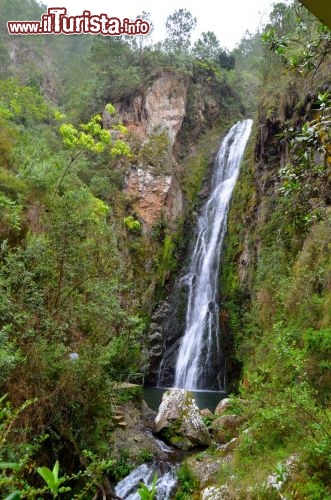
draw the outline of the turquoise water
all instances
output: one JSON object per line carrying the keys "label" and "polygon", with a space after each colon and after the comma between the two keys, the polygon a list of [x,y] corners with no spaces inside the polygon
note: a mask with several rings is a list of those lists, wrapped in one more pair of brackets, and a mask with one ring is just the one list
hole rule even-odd
{"label": "turquoise water", "polygon": [[[213,412],[220,401],[227,396],[226,392],[222,391],[202,391],[190,391],[193,395],[200,410],[207,408]],[[161,402],[163,393],[168,389],[164,388],[159,388],[145,387],[143,391],[144,393],[144,399],[150,408],[157,411]]]}

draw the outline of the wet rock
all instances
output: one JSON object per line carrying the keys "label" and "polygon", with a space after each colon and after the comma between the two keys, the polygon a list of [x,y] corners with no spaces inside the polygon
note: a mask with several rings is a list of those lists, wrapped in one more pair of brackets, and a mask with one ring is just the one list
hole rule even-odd
{"label": "wet rock", "polygon": [[157,412],[153,410],[149,407],[145,401],[142,402],[141,411],[141,417],[144,427],[151,430],[154,428],[154,421],[156,417],[157,413]]}
{"label": "wet rock", "polygon": [[165,392],[155,421],[155,432],[160,434],[175,446],[181,448],[183,445],[187,449],[197,446],[209,446],[212,442],[207,428],[203,421],[194,399],[190,393],[184,390],[178,389]]}
{"label": "wet rock", "polygon": [[146,385],[156,386],[158,383],[158,374],[160,366],[164,353],[166,332],[163,327],[163,323],[168,316],[170,307],[168,302],[165,301],[159,305],[157,309],[153,312],[152,319],[147,336],[147,349],[145,358],[148,360],[148,365],[146,369],[147,374],[145,380]]}
{"label": "wet rock", "polygon": [[207,199],[211,192],[211,187],[209,185],[205,185],[202,190],[198,193],[198,195],[200,199]]}
{"label": "wet rock", "polygon": [[170,437],[169,441],[171,445],[183,451],[187,451],[193,447],[194,447],[194,445],[188,438],[181,436],[172,436],[174,437]]}
{"label": "wet rock", "polygon": [[114,429],[111,435],[111,441],[112,453],[114,457],[120,459],[124,450],[126,450],[128,463],[134,466],[140,463],[149,455],[161,460],[165,459],[166,455],[161,449],[152,434],[147,432],[145,428],[151,427],[154,423],[156,412],[150,409],[144,401],[139,407],[130,402],[122,406],[125,417],[126,428],[122,428],[118,427]]}

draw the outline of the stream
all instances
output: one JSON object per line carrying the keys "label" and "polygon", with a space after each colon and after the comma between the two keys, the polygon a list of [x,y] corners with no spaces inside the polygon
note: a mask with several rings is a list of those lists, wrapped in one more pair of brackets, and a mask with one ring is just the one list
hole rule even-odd
{"label": "stream", "polygon": [[159,477],[156,484],[157,492],[156,500],[169,500],[176,489],[177,485],[177,471],[185,455],[185,453],[169,446],[161,440],[154,436],[151,431],[147,430],[146,435],[150,436],[158,447],[166,454],[166,460],[155,460],[151,463],[145,463],[137,467],[127,476],[116,485],[115,494],[124,500],[141,500],[137,491],[141,483],[143,483],[150,487],[152,483],[155,474]]}
{"label": "stream", "polygon": [[140,500],[140,497],[137,491],[141,482],[143,482],[149,486],[152,484],[154,474],[158,474],[158,479],[156,484],[157,490],[156,500],[168,500],[175,489],[177,484],[177,478],[176,474],[178,467],[178,465],[162,462],[160,463],[154,462],[151,464],[143,464],[133,470],[130,474],[117,484],[115,491],[116,495],[125,500]]}

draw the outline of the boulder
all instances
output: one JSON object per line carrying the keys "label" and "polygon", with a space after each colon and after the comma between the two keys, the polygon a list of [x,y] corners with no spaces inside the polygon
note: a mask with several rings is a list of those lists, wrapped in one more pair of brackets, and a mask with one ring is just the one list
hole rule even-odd
{"label": "boulder", "polygon": [[224,414],[227,410],[232,409],[232,412],[235,406],[240,408],[246,406],[248,403],[248,401],[243,399],[238,398],[234,399],[228,398],[223,398],[218,404],[214,412],[215,415],[220,415]]}
{"label": "boulder", "polygon": [[186,462],[188,468],[192,475],[196,480],[198,484],[200,489],[204,488],[212,484],[218,484],[220,473],[221,468],[226,464],[226,460],[223,456],[219,456],[214,453],[212,455],[201,453],[187,457]]}
{"label": "boulder", "polygon": [[211,432],[214,439],[218,444],[223,444],[228,442],[234,438],[238,437],[239,432],[239,428],[244,421],[243,417],[236,415],[224,415],[215,419],[212,423],[210,427]]}
{"label": "boulder", "polygon": [[218,404],[214,412],[215,415],[220,415],[224,413],[225,411],[226,410],[231,407],[231,399],[229,398],[223,398]]}
{"label": "boulder", "polygon": [[180,389],[166,391],[163,395],[163,397],[155,422],[154,429],[156,433],[160,433],[162,437],[175,446],[186,450],[193,447],[202,446],[209,446],[212,442],[207,428],[203,421],[198,408],[192,395],[187,391]]}
{"label": "boulder", "polygon": [[128,464],[133,467],[144,461],[146,455],[152,456],[156,459],[165,460],[167,455],[159,446],[151,432],[145,430],[150,426],[149,421],[154,421],[156,413],[148,407],[146,403],[142,402],[140,408],[131,401],[121,406],[123,412],[125,416],[125,427],[117,427],[112,431],[110,440],[113,456],[119,461],[123,454],[123,450],[126,450]]}
{"label": "boulder", "polygon": [[202,417],[208,417],[212,418],[213,417],[213,413],[207,408],[200,410],[200,413]]}
{"label": "boulder", "polygon": [[205,488],[202,492],[201,496],[201,500],[224,500],[233,498],[230,493],[228,487],[225,485],[223,485],[219,487],[212,486]]}

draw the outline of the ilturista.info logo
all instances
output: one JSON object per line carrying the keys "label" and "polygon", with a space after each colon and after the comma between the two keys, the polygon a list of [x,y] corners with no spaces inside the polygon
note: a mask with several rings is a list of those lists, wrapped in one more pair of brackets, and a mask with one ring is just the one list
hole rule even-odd
{"label": "ilturista.info logo", "polygon": [[47,13],[43,14],[40,21],[8,21],[7,24],[8,33],[14,35],[30,35],[53,34],[64,34],[68,35],[83,34],[100,34],[104,36],[137,35],[147,35],[150,30],[150,26],[148,22],[141,19],[130,21],[128,18],[120,19],[116,17],[109,17],[103,13],[99,15],[92,15],[90,11],[84,10],[82,15],[78,16],[67,16],[67,9],[63,7],[48,8]]}

